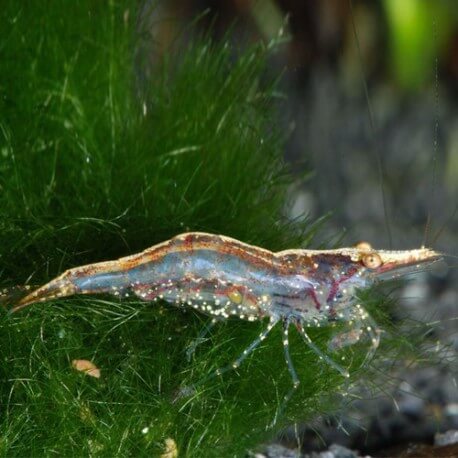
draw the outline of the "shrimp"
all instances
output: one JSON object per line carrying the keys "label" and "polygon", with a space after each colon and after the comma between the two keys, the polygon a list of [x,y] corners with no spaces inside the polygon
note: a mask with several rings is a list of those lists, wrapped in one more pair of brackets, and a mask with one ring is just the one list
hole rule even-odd
{"label": "shrimp", "polygon": [[[297,249],[274,252],[224,236],[205,233],[193,232],[182,234],[137,254],[112,261],[96,263],[70,269],[50,282],[26,295],[12,308],[14,312],[35,303],[78,294],[108,293],[117,296],[134,295],[145,301],[164,301],[179,307],[191,307],[213,318],[203,334],[216,324],[231,317],[249,321],[269,319],[268,324],[254,341],[228,366],[215,371],[213,375],[220,375],[229,370],[238,368],[268,335],[277,324],[282,323],[284,356],[295,390],[300,382],[289,352],[289,329],[292,324],[302,337],[306,345],[322,359],[345,377],[349,376],[348,372],[317,346],[308,335],[306,328],[325,326],[339,321],[349,323],[351,331],[337,335],[330,341],[329,348],[335,350],[358,342],[365,333],[372,340],[368,356],[372,356],[379,344],[380,329],[357,299],[357,290],[367,288],[377,281],[395,277],[441,259],[442,254],[427,248],[404,251],[377,251],[364,241],[354,247],[329,250],[311,250]],[[188,350],[188,357],[195,349],[195,345]]]}

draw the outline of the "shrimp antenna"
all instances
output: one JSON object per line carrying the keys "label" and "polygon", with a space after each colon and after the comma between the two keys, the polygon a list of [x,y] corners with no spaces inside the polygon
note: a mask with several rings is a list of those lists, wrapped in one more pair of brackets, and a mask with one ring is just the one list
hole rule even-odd
{"label": "shrimp antenna", "polygon": [[[435,63],[435,118],[434,131],[433,152],[432,165],[431,196],[428,208],[427,221],[426,219],[423,246],[427,245],[431,224],[431,206],[434,202],[435,193],[437,177],[437,156],[438,148],[439,108],[439,96],[438,63],[438,59],[436,54]],[[437,43],[437,25],[435,19],[433,22],[433,41]],[[442,232],[443,228],[442,227],[438,233]],[[437,235],[433,242],[434,243],[437,239]]]}
{"label": "shrimp antenna", "polygon": [[443,224],[439,229],[436,234],[432,240],[432,245],[434,245],[437,241],[442,233],[449,223],[451,223],[455,217],[458,211],[458,203],[455,207],[455,208],[451,215]]}
{"label": "shrimp antenna", "polygon": [[376,131],[372,107],[371,103],[363,65],[362,55],[354,17],[353,2],[352,0],[348,0],[351,16],[352,28],[355,40],[360,67],[360,72],[365,94],[371,130],[371,134],[373,146],[372,150],[376,160],[378,172],[378,177],[380,185],[383,209],[384,210],[385,226],[388,239],[389,247],[392,248],[392,236],[391,227],[389,221],[389,216],[386,196],[385,183],[385,176],[378,143],[375,135]]}

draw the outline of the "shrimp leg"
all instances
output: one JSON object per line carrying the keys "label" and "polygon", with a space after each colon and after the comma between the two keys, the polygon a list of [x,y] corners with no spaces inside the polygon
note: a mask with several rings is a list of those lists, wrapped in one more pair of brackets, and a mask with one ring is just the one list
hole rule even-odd
{"label": "shrimp leg", "polygon": [[309,347],[312,350],[319,356],[319,358],[323,360],[332,367],[339,372],[345,377],[349,378],[349,372],[337,363],[327,355],[313,343],[311,339],[308,335],[304,328],[303,323],[299,321],[296,326],[299,332],[303,338],[305,342]]}
{"label": "shrimp leg", "polygon": [[191,343],[186,350],[186,357],[188,362],[191,360],[198,346],[206,340],[204,339],[214,327],[218,323],[222,320],[214,318],[207,323],[199,334]]}
{"label": "shrimp leg", "polygon": [[356,311],[354,317],[351,321],[353,325],[353,329],[338,334],[333,337],[328,346],[329,350],[336,351],[348,346],[353,345],[359,342],[364,334],[365,332],[370,339],[371,345],[364,359],[363,365],[372,359],[379,345],[381,330],[373,319],[361,305],[357,304],[355,307]]}
{"label": "shrimp leg", "polygon": [[279,319],[275,317],[271,317],[268,325],[259,335],[242,353],[234,362],[224,367],[217,369],[213,373],[197,382],[194,386],[197,386],[217,376],[219,376],[229,371],[237,369],[242,363],[259,345],[267,336],[274,327],[279,321]]}
{"label": "shrimp leg", "polygon": [[276,423],[278,419],[283,413],[286,407],[300,383],[300,381],[292,361],[289,349],[289,327],[291,323],[289,319],[283,320],[283,336],[282,341],[284,350],[284,354],[288,369],[292,379],[293,385],[288,392],[284,397],[280,405],[270,426],[273,427]]}

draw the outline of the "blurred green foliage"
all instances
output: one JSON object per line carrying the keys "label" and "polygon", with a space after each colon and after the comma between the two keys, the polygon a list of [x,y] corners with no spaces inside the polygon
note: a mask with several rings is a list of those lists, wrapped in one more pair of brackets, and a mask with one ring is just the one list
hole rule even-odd
{"label": "blurred green foliage", "polygon": [[398,84],[405,90],[414,91],[422,88],[427,81],[432,81],[435,70],[435,60],[441,57],[449,43],[450,36],[458,22],[457,3],[453,0],[439,0],[435,1],[425,0],[384,0],[383,4],[388,26],[388,38],[390,50],[390,67]]}

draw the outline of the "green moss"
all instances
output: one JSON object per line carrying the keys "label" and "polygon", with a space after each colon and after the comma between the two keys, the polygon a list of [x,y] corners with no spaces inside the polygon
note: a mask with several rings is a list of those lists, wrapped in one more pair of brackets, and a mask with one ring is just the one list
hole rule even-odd
{"label": "green moss", "polygon": [[[190,229],[225,234],[272,249],[307,246],[318,226],[305,219],[291,223],[282,215],[290,179],[282,159],[284,137],[277,127],[273,111],[274,83],[261,82],[268,51],[261,44],[237,54],[228,44],[212,44],[207,36],[168,52],[151,66],[135,52],[146,47],[140,32],[135,30],[135,8],[124,2],[32,2],[26,7],[13,0],[4,2],[0,15],[0,280],[3,286],[47,281],[68,267],[128,255]],[[265,324],[230,321],[218,327],[198,349],[192,362],[186,362],[185,349],[204,326],[205,318],[192,312],[130,300],[119,302],[111,298],[84,297],[38,305],[12,316],[4,314],[0,317],[0,450],[3,455],[86,455],[119,456],[160,455],[167,437],[175,440],[182,456],[239,456],[271,436],[286,422],[307,417],[332,407],[332,395],[345,390],[348,382],[316,358],[292,332],[292,355],[302,383],[275,429],[267,429],[292,382],[285,365],[279,331],[273,333],[239,370],[201,384],[191,397],[178,397],[179,392],[236,358]],[[90,359],[102,370],[102,378],[95,379],[76,372],[70,365],[74,359]],[[363,359],[367,345],[361,344],[346,352],[355,370]],[[322,345],[329,337],[330,329],[310,331],[314,340]],[[145,68],[151,69],[147,79],[142,72]]]}

